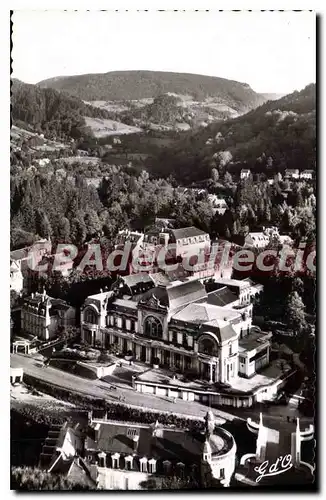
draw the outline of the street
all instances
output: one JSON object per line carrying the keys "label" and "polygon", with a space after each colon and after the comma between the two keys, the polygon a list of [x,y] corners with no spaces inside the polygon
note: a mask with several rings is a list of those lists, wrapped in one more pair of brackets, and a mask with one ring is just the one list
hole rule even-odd
{"label": "street", "polygon": [[[115,376],[107,377],[108,382],[100,380],[91,380],[74,375],[49,366],[43,368],[43,362],[39,359],[20,354],[11,354],[11,367],[23,367],[25,373],[48,383],[89,396],[103,399],[114,402],[122,401],[127,404],[140,407],[179,414],[185,417],[204,417],[209,407],[198,402],[188,402],[177,398],[175,403],[167,398],[137,392],[125,381]],[[299,415],[295,406],[287,405],[285,406],[271,406],[262,410],[264,425],[271,429],[291,433],[295,428],[296,423],[291,420]],[[236,419],[245,420],[249,417],[259,421],[259,408],[246,409],[226,407],[222,409],[211,408],[220,424]],[[304,417],[300,419],[301,426],[307,427],[314,420],[308,417]],[[116,391],[109,390],[112,384],[117,387]],[[289,423],[286,418],[287,414],[291,416]]]}

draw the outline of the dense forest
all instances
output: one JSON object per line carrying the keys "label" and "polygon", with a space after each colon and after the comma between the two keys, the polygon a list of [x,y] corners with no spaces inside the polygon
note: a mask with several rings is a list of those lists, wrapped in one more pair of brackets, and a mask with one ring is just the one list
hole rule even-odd
{"label": "dense forest", "polygon": [[[234,185],[231,175],[226,175],[223,180],[228,209],[224,215],[215,214],[206,192],[198,193],[193,191],[181,192],[172,185],[173,180],[151,179],[148,173],[143,170],[138,176],[119,166],[109,166],[98,189],[86,183],[80,175],[61,177],[54,173],[50,175],[39,173],[26,172],[11,176],[11,246],[16,248],[25,244],[22,240],[24,232],[43,237],[50,237],[55,241],[70,241],[79,246],[92,237],[103,234],[112,240],[120,228],[129,227],[136,230],[143,230],[154,222],[156,216],[175,218],[177,227],[194,225],[208,232],[214,237],[230,238],[247,232],[265,224],[273,224],[279,227],[281,232],[290,233],[296,240],[304,237],[313,242],[315,235],[315,211],[316,202],[313,186],[304,182],[294,187],[285,200],[281,192],[289,183],[275,181],[272,187],[265,179],[255,183],[250,179]],[[215,188],[217,171],[213,169],[208,188],[213,193]]]}
{"label": "dense forest", "polygon": [[242,168],[249,168],[254,172],[276,173],[283,172],[287,168],[314,169],[316,161],[316,87],[312,83],[300,92],[295,92],[276,101],[270,101],[242,116],[231,120],[215,123],[196,133],[188,133],[173,147],[160,152],[154,157],[148,158],[148,167],[154,175],[161,176],[173,175],[177,181],[185,183],[197,182],[210,177],[211,168],[217,168],[222,175],[226,171],[239,173]]}
{"label": "dense forest", "polygon": [[17,80],[13,80],[11,90],[11,106],[12,120],[14,124],[22,122],[29,125],[33,130],[39,133],[43,133],[49,138],[59,138],[63,140],[72,138],[77,139],[81,138],[85,134],[91,134],[90,130],[86,130],[84,116],[103,118],[110,118],[110,114],[105,110],[88,105],[79,99],[51,89],[42,89],[35,85],[26,84]]}

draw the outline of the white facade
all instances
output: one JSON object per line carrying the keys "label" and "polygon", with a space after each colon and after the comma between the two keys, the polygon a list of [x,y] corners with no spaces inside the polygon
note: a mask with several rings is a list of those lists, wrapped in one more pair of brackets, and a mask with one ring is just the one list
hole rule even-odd
{"label": "white facade", "polygon": [[20,261],[12,261],[10,268],[10,289],[15,291],[18,294],[23,290],[24,286],[24,278],[21,269]]}
{"label": "white facade", "polygon": [[251,170],[249,169],[242,169],[240,174],[240,178],[243,179],[247,179],[249,178],[251,174]]}
{"label": "white facade", "polygon": [[299,179],[300,175],[299,173],[299,169],[286,169],[285,172],[285,177],[288,177],[294,179]]}
{"label": "white facade", "polygon": [[312,180],[313,178],[313,172],[314,174],[313,170],[304,170],[304,171],[300,173],[300,179]]}
{"label": "white facade", "polygon": [[249,232],[245,238],[245,245],[243,245],[247,248],[250,247],[259,248],[263,248],[267,246],[270,240],[270,239],[269,235],[268,235],[263,232]]}

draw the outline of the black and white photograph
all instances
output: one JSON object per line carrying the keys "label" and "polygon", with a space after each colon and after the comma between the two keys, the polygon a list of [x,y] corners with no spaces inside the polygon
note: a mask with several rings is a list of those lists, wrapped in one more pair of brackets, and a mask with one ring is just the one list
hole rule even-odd
{"label": "black and white photograph", "polygon": [[10,105],[10,263],[10,286],[10,471],[10,489],[20,491],[143,491],[222,490],[229,492],[317,491],[316,291],[317,133],[316,106],[317,27],[320,21],[316,11],[150,10],[12,10],[10,14],[11,46]]}

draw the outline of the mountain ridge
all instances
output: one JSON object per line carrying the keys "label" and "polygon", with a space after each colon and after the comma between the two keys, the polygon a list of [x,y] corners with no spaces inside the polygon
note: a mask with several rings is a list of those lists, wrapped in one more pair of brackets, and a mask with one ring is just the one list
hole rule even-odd
{"label": "mountain ridge", "polygon": [[42,88],[53,88],[59,91],[64,91],[86,101],[105,100],[137,100],[147,98],[153,98],[168,92],[173,92],[177,94],[190,94],[197,100],[203,100],[208,97],[216,97],[241,113],[254,108],[266,101],[265,97],[252,89],[249,84],[223,78],[189,73],[182,73],[142,70],[133,70],[131,71],[119,71],[69,76],[65,77],[56,77],[40,81],[36,84]]}

